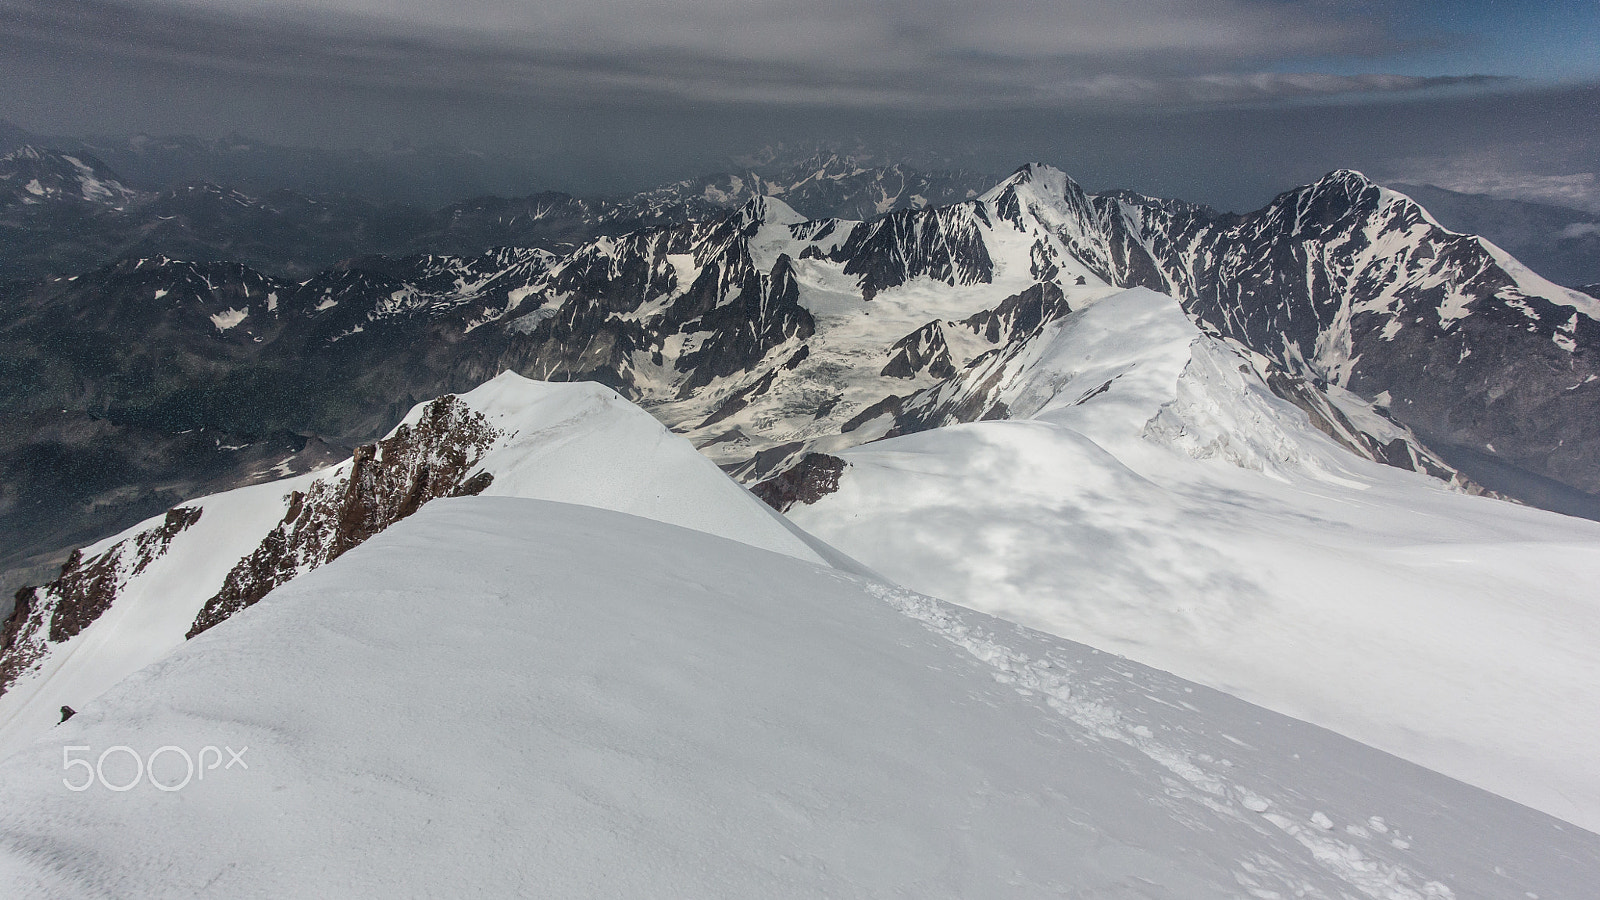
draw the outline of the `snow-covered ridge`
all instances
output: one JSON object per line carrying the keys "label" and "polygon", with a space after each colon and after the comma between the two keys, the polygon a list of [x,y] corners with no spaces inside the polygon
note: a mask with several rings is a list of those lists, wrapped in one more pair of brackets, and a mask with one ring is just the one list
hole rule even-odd
{"label": "snow-covered ridge", "polygon": [[332,560],[437,498],[466,495],[522,496],[598,506],[707,532],[813,562],[838,558],[816,548],[686,443],[610,390],[595,384],[547,384],[505,373],[472,391],[419,405],[384,439],[358,449],[352,459],[324,470],[192,501],[76,553],[57,581],[24,593],[0,646],[0,753],[16,747],[58,720],[61,706],[78,706],[130,672],[260,600],[277,587]]}
{"label": "snow-covered ridge", "polygon": [[[0,892],[10,896],[319,896],[472,895],[754,897],[1302,897],[1314,900],[1464,900],[1471,897],[1581,898],[1600,877],[1600,838],[1331,734],[1136,664],[881,584],[715,537],[609,511],[525,499],[476,497],[434,504],[91,702],[46,743],[0,761]],[[144,781],[126,792],[65,790],[61,744],[93,760],[103,748],[243,748],[243,767],[213,768],[169,794]],[[183,758],[167,749],[149,772],[166,787],[185,782]],[[133,780],[126,753],[111,754],[102,769],[111,785]]]}
{"label": "snow-covered ridge", "polygon": [[[791,519],[870,567],[913,589],[1139,660],[1333,730],[1583,826],[1600,829],[1600,779],[1589,752],[1600,740],[1600,722],[1570,712],[1600,706],[1600,610],[1587,586],[1600,582],[1600,525],[1470,495],[1470,487],[1375,464],[1373,457],[1421,451],[1402,427],[1337,394],[1300,394],[1267,381],[1288,376],[1232,342],[1200,331],[1170,297],[1135,288],[1045,324],[1031,336],[891,414],[912,433],[834,452],[829,466],[810,458],[820,482],[808,492],[780,482]],[[1417,455],[1408,460],[1419,471],[1443,463]]]}

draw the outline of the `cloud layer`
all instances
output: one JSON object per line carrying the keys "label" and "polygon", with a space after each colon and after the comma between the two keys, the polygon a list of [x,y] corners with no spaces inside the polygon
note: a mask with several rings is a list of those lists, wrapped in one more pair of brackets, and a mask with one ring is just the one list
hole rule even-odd
{"label": "cloud layer", "polygon": [[1150,2],[999,0],[980,4],[925,0],[865,4],[830,0],[623,0],[616,2],[466,0],[445,4],[390,0],[338,0],[312,8],[279,0],[185,0],[0,0],[0,37],[13,54],[28,52],[103,62],[110,59],[226,75],[383,90],[573,102],[775,103],[864,108],[915,105],[936,110],[1015,106],[1120,104],[1191,105],[1404,92],[1489,83],[1476,74],[1421,76],[1384,73],[1332,74],[1291,70],[1301,59],[1369,54],[1402,45],[1357,3],[1320,0],[1157,0]]}
{"label": "cloud layer", "polygon": [[[271,142],[328,147],[442,143],[513,154],[547,176],[527,189],[628,190],[723,167],[727,157],[770,144],[860,139],[975,169],[1004,172],[1031,158],[1059,164],[1093,187],[1126,186],[1236,209],[1254,208],[1277,191],[1340,167],[1467,188],[1493,175],[1534,179],[1593,172],[1600,152],[1600,87],[1505,77],[1532,70],[1502,65],[1483,75],[1473,61],[1528,57],[1509,37],[1492,53],[1473,50],[1509,31],[1485,25],[1469,35],[1445,30],[1458,9],[1489,10],[1487,0],[1007,0],[781,0],[158,0],[0,0],[0,115],[40,133],[241,133]],[[1501,6],[1498,11],[1549,31],[1532,6]]]}

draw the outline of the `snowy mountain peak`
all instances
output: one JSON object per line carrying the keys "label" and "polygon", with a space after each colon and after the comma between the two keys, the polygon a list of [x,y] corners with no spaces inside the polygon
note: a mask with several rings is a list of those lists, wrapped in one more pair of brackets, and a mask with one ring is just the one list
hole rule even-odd
{"label": "snowy mountain peak", "polygon": [[1021,166],[1008,177],[980,196],[980,202],[993,203],[1009,192],[1024,188],[1032,197],[1057,199],[1083,195],[1083,191],[1067,173],[1050,165],[1041,163],[1028,163]]}
{"label": "snowy mountain peak", "polygon": [[782,200],[771,195],[760,195],[751,198],[739,207],[736,216],[747,225],[778,225],[787,226],[800,224],[808,221],[807,217],[799,213]]}
{"label": "snowy mountain peak", "polygon": [[[715,536],[814,564],[848,563],[842,556],[798,531],[647,413],[597,383],[541,383],[507,371],[466,393],[417,404],[385,438],[357,448],[351,458],[326,469],[194,500],[75,553],[53,583],[23,591],[15,612],[0,631],[0,754],[26,743],[54,723],[60,705],[79,707],[120,678],[258,603],[280,586],[322,566],[437,500],[467,496],[523,497],[607,509]],[[114,634],[139,634],[136,642],[116,644]],[[100,648],[92,653],[74,653],[86,641]]]}
{"label": "snowy mountain peak", "polygon": [[0,157],[0,162],[6,162],[20,160],[40,160],[44,158],[44,153],[38,148],[30,144],[24,144],[15,150]]}
{"label": "snowy mountain peak", "polygon": [[78,202],[117,207],[139,197],[140,193],[128,187],[100,161],[86,154],[72,154],[26,145],[0,158],[0,206],[27,206],[50,202]]}
{"label": "snowy mountain peak", "polygon": [[1378,184],[1363,173],[1358,170],[1346,168],[1341,168],[1328,173],[1313,184],[1320,186],[1339,185],[1354,189],[1363,189],[1367,187],[1378,186]]}

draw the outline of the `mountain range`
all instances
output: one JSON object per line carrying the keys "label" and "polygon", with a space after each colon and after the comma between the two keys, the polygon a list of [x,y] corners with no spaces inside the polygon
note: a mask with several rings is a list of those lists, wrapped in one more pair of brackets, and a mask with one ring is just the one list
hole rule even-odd
{"label": "mountain range", "polygon": [[255,191],[188,176],[157,187],[137,187],[90,151],[98,148],[59,150],[23,144],[0,158],[0,279],[25,280],[68,275],[121,259],[162,255],[205,262],[240,262],[281,277],[303,279],[341,261],[362,256],[428,253],[477,254],[502,246],[568,248],[592,238],[708,218],[760,195],[780,196],[819,217],[869,217],[897,209],[938,205],[976,196],[993,177],[964,172],[922,172],[898,163],[875,165],[833,152],[780,158],[738,172],[709,174],[620,197],[579,197],[551,190],[515,197],[484,195],[429,208],[412,201],[375,200],[353,190],[310,192],[277,186]]}
{"label": "mountain range", "polygon": [[[1265,357],[1267,381],[1359,453],[1590,516],[1597,487],[1593,298],[1546,282],[1489,243],[1442,229],[1417,204],[1354,173],[1336,173],[1246,217],[1125,193],[1090,195],[1056,170],[1027,166],[980,198],[860,220],[806,217],[775,197],[757,197],[706,218],[593,237],[569,249],[506,248],[472,256],[357,257],[296,283],[244,265],[142,257],[0,291],[0,342],[6,349],[0,403],[15,423],[4,444],[6,568],[43,565],[91,539],[200,494],[324,464],[386,430],[413,402],[470,388],[506,368],[543,379],[595,379],[638,401],[748,483],[776,476],[807,455],[946,422],[1001,415],[972,373],[995,370],[1040,325],[1115,289],[1138,285],[1173,294],[1202,326]],[[862,178],[866,188],[833,195],[883,203],[901,177],[889,169],[809,180],[788,194]],[[680,214],[690,185],[667,190]],[[1386,421],[1369,435],[1352,423]]]}

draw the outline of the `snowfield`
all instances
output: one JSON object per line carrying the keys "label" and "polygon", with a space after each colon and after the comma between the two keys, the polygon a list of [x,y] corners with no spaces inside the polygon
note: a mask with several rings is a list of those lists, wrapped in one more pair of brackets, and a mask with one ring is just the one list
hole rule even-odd
{"label": "snowfield", "polygon": [[906,587],[1155,666],[1348,736],[1593,830],[1600,824],[1600,524],[1453,491],[1437,480],[1360,460],[1311,427],[1304,413],[1265,390],[1248,353],[1198,331],[1170,297],[1135,289],[1107,298],[1054,324],[1008,366],[998,389],[1013,418],[941,428],[846,450],[838,491],[789,514],[800,526]]}
{"label": "snowfield", "polygon": [[[845,572],[707,534],[617,512],[537,500],[483,497],[441,500],[195,639],[116,686],[38,744],[0,763],[0,894],[9,897],[327,896],[1034,897],[1583,898],[1600,882],[1600,837],[1337,736],[1148,668]],[[247,768],[215,769],[178,790],[66,789],[62,746],[154,752],[158,747],[245,749]],[[183,780],[182,760],[170,751],[153,768],[164,785]],[[131,759],[118,753],[103,768],[113,785],[132,779]]]}

